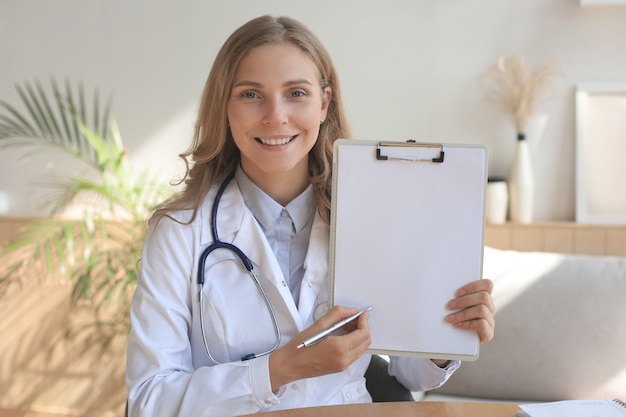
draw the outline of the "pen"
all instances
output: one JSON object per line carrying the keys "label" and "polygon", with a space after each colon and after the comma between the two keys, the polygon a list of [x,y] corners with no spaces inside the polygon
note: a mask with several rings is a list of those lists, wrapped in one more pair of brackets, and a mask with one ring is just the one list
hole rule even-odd
{"label": "pen", "polygon": [[299,349],[303,347],[308,347],[320,341],[333,332],[337,330],[346,324],[352,321],[357,318],[366,311],[372,310],[372,305],[361,310],[355,314],[351,316],[341,320],[325,330],[305,340],[299,345],[296,347]]}

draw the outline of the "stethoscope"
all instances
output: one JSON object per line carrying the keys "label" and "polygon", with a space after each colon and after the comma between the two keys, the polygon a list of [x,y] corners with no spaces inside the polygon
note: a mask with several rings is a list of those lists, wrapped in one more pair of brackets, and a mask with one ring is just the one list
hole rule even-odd
{"label": "stethoscope", "polygon": [[253,265],[251,261],[242,250],[235,245],[220,240],[218,235],[217,226],[217,217],[218,207],[223,194],[227,186],[234,177],[235,173],[233,171],[224,181],[219,188],[213,203],[212,211],[211,228],[213,243],[204,249],[199,259],[197,281],[199,288],[200,326],[205,349],[208,356],[212,361],[218,364],[222,363],[214,358],[211,353],[208,344],[205,332],[204,319],[203,296],[202,288],[205,280],[204,275],[204,268],[207,257],[214,251],[218,249],[226,249],[236,254],[239,258],[255,284],[264,301],[272,319],[276,340],[274,346],[270,349],[261,353],[251,353],[244,356],[240,359],[243,361],[270,354],[276,350],[279,346],[281,341],[281,335],[276,314],[266,293],[262,287],[258,278],[253,269]]}

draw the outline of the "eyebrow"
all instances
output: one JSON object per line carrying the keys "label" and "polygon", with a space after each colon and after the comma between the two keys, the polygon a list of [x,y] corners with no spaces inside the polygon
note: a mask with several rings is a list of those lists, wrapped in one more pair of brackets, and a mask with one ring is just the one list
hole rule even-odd
{"label": "eyebrow", "polygon": [[[261,83],[255,81],[249,80],[242,80],[237,82],[233,86],[233,88],[237,87],[246,86],[255,87],[259,88],[263,86]],[[296,85],[305,84],[313,86],[312,82],[307,79],[297,79],[288,81],[282,85],[286,87]]]}

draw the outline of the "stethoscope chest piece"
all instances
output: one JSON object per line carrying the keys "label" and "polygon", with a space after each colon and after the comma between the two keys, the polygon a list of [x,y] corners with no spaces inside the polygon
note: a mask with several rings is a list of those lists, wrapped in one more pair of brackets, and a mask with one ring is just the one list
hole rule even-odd
{"label": "stethoscope chest piece", "polygon": [[329,311],[329,306],[328,302],[323,302],[319,304],[315,307],[314,314],[314,320],[317,321]]}

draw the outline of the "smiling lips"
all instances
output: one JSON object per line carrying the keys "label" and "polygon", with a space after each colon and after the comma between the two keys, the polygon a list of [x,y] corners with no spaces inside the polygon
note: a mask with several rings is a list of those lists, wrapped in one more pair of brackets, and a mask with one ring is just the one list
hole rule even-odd
{"label": "smiling lips", "polygon": [[259,137],[255,138],[257,141],[265,145],[272,146],[276,146],[283,145],[287,144],[293,140],[298,135],[293,135],[295,136],[291,136],[279,138],[263,138]]}

